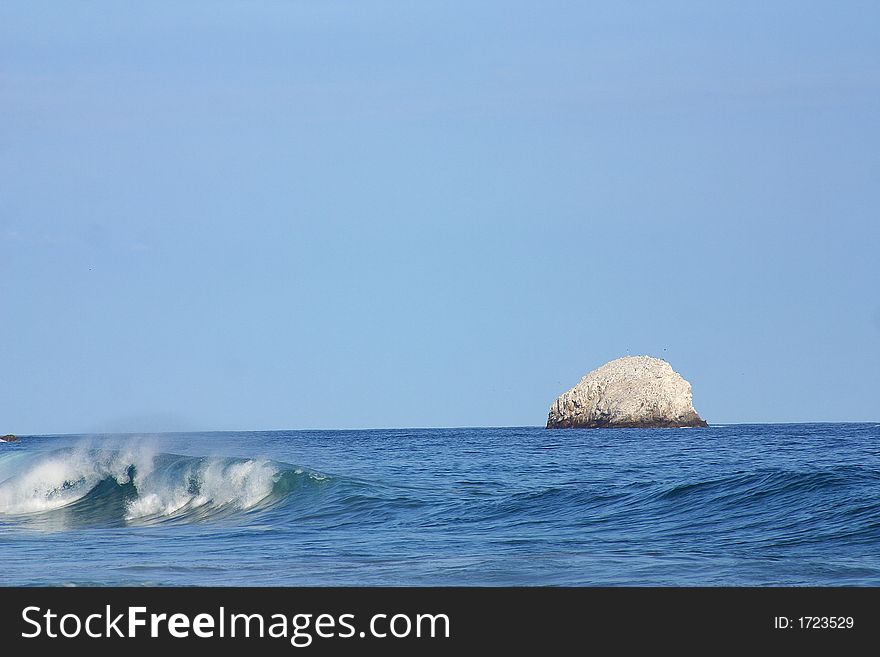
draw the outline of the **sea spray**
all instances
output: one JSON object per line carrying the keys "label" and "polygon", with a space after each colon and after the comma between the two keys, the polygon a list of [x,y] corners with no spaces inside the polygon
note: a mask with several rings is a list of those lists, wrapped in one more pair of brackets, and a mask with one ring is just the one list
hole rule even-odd
{"label": "sea spray", "polygon": [[327,477],[298,467],[262,459],[247,459],[217,456],[196,457],[156,452],[154,445],[131,445],[124,449],[95,448],[84,444],[73,447],[35,453],[27,457],[5,458],[0,469],[0,518],[44,517],[55,512],[64,512],[67,521],[50,523],[55,528],[65,529],[73,525],[132,524],[173,521],[198,521],[262,508],[280,500],[289,492],[301,485],[300,479],[319,483]]}
{"label": "sea spray", "polygon": [[139,496],[128,505],[127,520],[172,517],[184,511],[229,510],[245,510],[252,509],[271,496],[280,474],[279,466],[266,461],[247,460],[241,461],[217,458],[194,459],[186,457],[166,457],[163,467],[144,476],[137,475],[135,484]]}
{"label": "sea spray", "polygon": [[48,511],[68,506],[84,497],[100,482],[109,478],[121,485],[130,483],[133,472],[151,472],[154,455],[145,447],[133,447],[123,451],[94,450],[84,446],[35,454],[31,459],[18,459],[14,473],[0,482],[0,514],[26,514]]}

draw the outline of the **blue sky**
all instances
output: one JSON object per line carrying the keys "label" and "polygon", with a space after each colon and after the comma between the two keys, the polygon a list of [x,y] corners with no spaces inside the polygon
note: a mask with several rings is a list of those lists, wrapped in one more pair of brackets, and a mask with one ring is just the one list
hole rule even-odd
{"label": "blue sky", "polygon": [[1,3],[0,26],[0,433],[442,426],[542,425],[551,401],[588,371],[621,354],[650,354],[666,358],[693,384],[695,407],[709,422],[880,421],[880,39],[880,7],[875,2],[359,2]]}

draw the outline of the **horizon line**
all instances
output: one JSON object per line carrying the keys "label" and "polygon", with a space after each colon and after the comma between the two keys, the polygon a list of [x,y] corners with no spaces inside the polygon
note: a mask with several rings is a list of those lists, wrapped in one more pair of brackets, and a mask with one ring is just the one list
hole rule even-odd
{"label": "horizon line", "polygon": [[[547,429],[546,425],[488,425],[474,426],[463,425],[457,426],[363,427],[349,427],[319,428],[315,427],[274,429],[201,429],[122,431],[73,432],[67,433],[10,433],[18,438],[27,437],[98,436],[153,436],[169,434],[214,433],[271,433],[294,432],[341,432],[364,431],[414,431],[447,430],[500,429]],[[880,420],[838,421],[813,420],[807,421],[760,422],[709,422],[708,428],[717,427],[766,425],[867,424],[880,424]],[[625,427],[604,427],[601,429],[619,430]],[[573,428],[593,431],[597,428]],[[564,432],[572,428],[560,429]],[[559,432],[559,428],[551,430]]]}

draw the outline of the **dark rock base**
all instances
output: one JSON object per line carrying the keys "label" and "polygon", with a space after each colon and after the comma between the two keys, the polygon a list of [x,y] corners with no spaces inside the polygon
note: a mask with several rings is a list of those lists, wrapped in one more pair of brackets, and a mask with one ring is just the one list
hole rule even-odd
{"label": "dark rock base", "polygon": [[707,422],[698,416],[682,421],[656,420],[641,422],[617,422],[604,419],[592,421],[587,423],[580,423],[575,420],[567,419],[563,419],[555,421],[548,420],[546,427],[548,429],[583,428],[640,428],[644,429],[665,428],[703,428],[709,426]]}

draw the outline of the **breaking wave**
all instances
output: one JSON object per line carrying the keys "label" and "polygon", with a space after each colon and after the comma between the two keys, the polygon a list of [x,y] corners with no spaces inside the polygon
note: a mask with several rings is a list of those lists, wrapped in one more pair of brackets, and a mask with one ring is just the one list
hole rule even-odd
{"label": "breaking wave", "polygon": [[264,510],[282,503],[293,491],[317,487],[328,478],[322,474],[288,464],[267,460],[221,457],[199,457],[150,452],[146,449],[119,450],[68,448],[39,454],[9,454],[0,459],[0,519],[51,525],[61,521],[64,526],[112,526],[180,522],[195,522]]}

